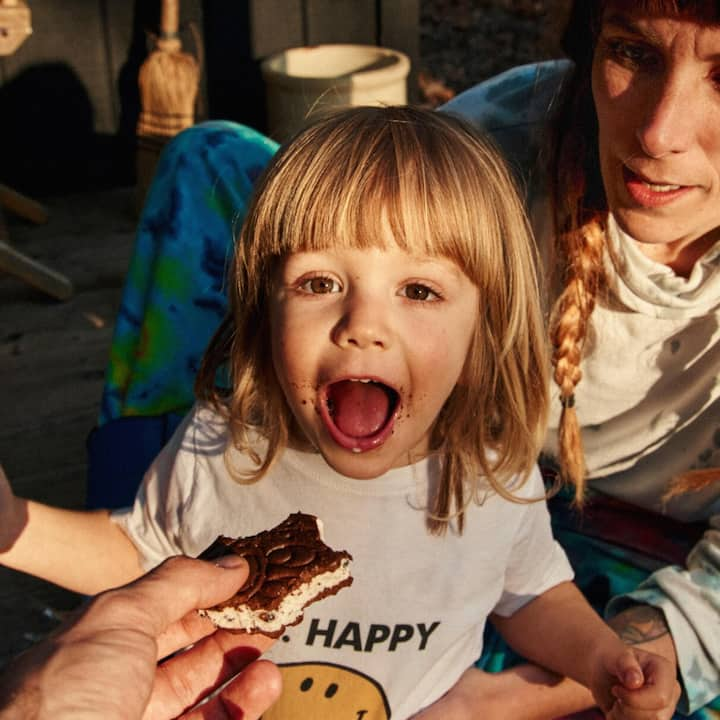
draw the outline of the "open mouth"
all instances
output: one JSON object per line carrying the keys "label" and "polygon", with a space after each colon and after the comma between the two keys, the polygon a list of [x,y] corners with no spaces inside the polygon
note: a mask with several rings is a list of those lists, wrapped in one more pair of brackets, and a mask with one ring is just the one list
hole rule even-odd
{"label": "open mouth", "polygon": [[361,452],[374,448],[383,443],[392,432],[400,398],[399,393],[393,388],[382,382],[366,378],[347,379],[332,383],[325,388],[324,401],[321,405],[321,415],[330,434],[339,445],[355,452]]}

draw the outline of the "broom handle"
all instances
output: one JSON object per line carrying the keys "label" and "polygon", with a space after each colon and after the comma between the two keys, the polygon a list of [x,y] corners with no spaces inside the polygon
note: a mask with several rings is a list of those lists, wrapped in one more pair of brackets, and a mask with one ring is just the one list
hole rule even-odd
{"label": "broom handle", "polygon": [[179,23],[179,0],[162,0],[161,17],[160,37],[158,41],[158,47],[163,50],[172,51],[180,49],[180,42],[178,37]]}
{"label": "broom handle", "polygon": [[179,4],[178,0],[162,0],[161,15],[161,32],[164,37],[172,37],[177,35],[179,26]]}

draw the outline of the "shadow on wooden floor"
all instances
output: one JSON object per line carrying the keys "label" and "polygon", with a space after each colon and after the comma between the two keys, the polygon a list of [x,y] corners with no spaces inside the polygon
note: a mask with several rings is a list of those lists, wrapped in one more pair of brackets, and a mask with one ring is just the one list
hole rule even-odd
{"label": "shadow on wooden floor", "polygon": [[[37,226],[8,217],[9,240],[13,247],[69,276],[75,287],[75,295],[67,302],[57,302],[8,275],[0,273],[0,459],[18,495],[69,508],[81,508],[84,502],[86,463],[85,440],[96,420],[115,316],[134,239],[134,187],[42,200],[49,212],[49,223]],[[81,598],[30,577],[0,567],[0,666],[5,665],[13,656],[51,629],[57,623],[57,615],[77,605]]]}

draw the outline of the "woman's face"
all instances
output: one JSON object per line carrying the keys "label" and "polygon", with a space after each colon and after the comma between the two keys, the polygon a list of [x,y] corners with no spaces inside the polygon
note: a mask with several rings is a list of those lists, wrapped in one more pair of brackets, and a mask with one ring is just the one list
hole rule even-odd
{"label": "woman's face", "polygon": [[688,19],[649,16],[619,9],[620,3],[610,3],[604,14],[593,63],[592,86],[599,126],[599,153],[602,176],[609,206],[621,227],[641,244],[641,248],[647,255],[672,266],[674,261],[691,265],[713,241],[720,223],[720,25],[703,25]]}

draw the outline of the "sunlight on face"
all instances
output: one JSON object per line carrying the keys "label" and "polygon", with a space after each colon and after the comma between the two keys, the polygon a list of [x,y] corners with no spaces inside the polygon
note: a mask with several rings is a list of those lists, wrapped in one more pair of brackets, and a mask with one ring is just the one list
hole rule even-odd
{"label": "sunlight on face", "polygon": [[622,228],[646,247],[643,252],[663,262],[684,254],[693,261],[714,241],[715,231],[720,225],[720,26],[699,24],[687,19],[645,16],[631,11],[617,11],[618,4],[610,3],[603,16],[601,31],[594,57],[592,84],[599,125],[599,150],[601,170],[609,206]]}
{"label": "sunlight on face", "polygon": [[280,281],[273,297],[271,317],[273,360],[276,374],[291,409],[309,443],[320,451],[334,470],[351,477],[371,478],[416,459],[427,452],[429,435],[435,419],[461,375],[478,317],[478,289],[453,262],[442,258],[411,255],[389,242],[386,249],[375,248],[293,253],[282,264]]}

